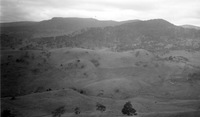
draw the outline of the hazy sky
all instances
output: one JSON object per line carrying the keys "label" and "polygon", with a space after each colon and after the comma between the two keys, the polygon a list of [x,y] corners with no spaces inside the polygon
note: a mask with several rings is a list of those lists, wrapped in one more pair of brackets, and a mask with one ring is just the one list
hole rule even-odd
{"label": "hazy sky", "polygon": [[114,20],[118,21],[134,19],[139,19],[144,20],[160,18],[165,19],[177,25],[188,24],[200,26],[200,0],[1,0],[1,10],[0,14],[1,18],[1,22],[22,21],[38,21],[45,20],[49,19],[53,17],[84,17],[95,18],[101,20]]}

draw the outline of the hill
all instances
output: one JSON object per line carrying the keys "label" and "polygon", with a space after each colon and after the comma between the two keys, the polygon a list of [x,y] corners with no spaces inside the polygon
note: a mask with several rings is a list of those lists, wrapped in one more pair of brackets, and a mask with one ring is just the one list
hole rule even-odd
{"label": "hill", "polygon": [[187,28],[200,30],[200,27],[191,25],[183,25],[180,27]]}
{"label": "hill", "polygon": [[[37,38],[30,38],[25,41],[22,41],[15,45],[15,48],[28,49],[32,49],[55,48],[70,47],[87,48],[91,49],[100,48],[108,48],[114,51],[124,51],[129,50],[138,49],[142,48],[152,52],[165,51],[181,49],[190,50],[195,51],[200,49],[200,44],[199,40],[200,36],[200,30],[184,28],[174,25],[164,20],[160,19],[154,19],[156,20],[139,21],[133,22],[129,22],[119,25],[107,27],[95,27],[79,30],[81,31],[76,31],[68,35],[58,36],[53,36]],[[13,37],[2,35],[5,40],[13,39]],[[7,44],[7,40],[4,45],[14,45],[12,44]],[[17,47],[16,45],[21,45]],[[8,42],[10,43],[14,41]],[[4,43],[4,41],[1,42]]]}
{"label": "hill", "polygon": [[[199,100],[200,92],[199,65],[193,62],[198,62],[200,56],[199,52],[191,53],[183,52],[177,55],[180,52],[174,51],[158,56],[144,49],[139,49],[131,51],[121,52],[116,52],[101,50],[93,50],[77,48],[62,48],[60,49],[54,49],[47,51],[36,50],[22,51],[2,51],[2,63],[1,92],[2,110],[9,109],[15,115],[21,117],[25,117],[43,116],[48,117],[52,116],[52,112],[56,109],[63,106],[65,107],[65,112],[62,116],[78,116],[74,114],[74,108],[78,106],[81,110],[80,116],[88,117],[99,116],[126,116],[121,113],[122,108],[126,101],[131,101],[138,114],[139,117],[163,116],[165,117],[170,116],[174,117],[179,116],[199,116]],[[106,106],[106,111],[102,113],[96,110],[96,103],[98,102]]]}
{"label": "hill", "polygon": [[[64,35],[69,34],[75,31],[77,31],[81,29],[93,27],[102,27],[119,25],[120,24],[124,23],[126,22],[107,21],[100,21],[95,19],[89,18],[69,18],[55,17],[49,20],[46,20],[38,22],[28,22],[30,21],[22,22],[17,22],[5,23],[1,23],[1,29],[2,29],[1,33],[4,34],[16,34],[14,35],[25,33],[31,37],[40,37],[53,36]],[[134,20],[130,21],[128,22],[134,22]]]}
{"label": "hill", "polygon": [[30,117],[51,117],[59,113],[63,116],[70,117],[80,116],[83,117],[117,117],[126,117],[122,112],[125,103],[130,101],[136,112],[134,117],[175,117],[179,116],[188,117],[196,117],[200,116],[200,91],[200,30],[180,27],[162,19],[158,19],[142,21],[138,20],[120,22],[108,21],[100,21],[93,19],[65,18],[53,18],[49,20],[38,22],[19,22],[3,24],[1,36],[1,116]]}

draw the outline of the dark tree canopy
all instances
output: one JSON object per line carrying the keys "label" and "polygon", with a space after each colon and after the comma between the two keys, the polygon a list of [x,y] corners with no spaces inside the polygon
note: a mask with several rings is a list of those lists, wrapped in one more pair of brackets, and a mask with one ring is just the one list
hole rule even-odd
{"label": "dark tree canopy", "polygon": [[80,108],[78,107],[77,106],[74,110],[75,114],[80,114]]}
{"label": "dark tree canopy", "polygon": [[127,101],[122,110],[122,113],[129,116],[136,115],[137,115],[136,112],[136,111],[132,106],[131,102],[129,101],[128,103]]}
{"label": "dark tree canopy", "polygon": [[99,103],[97,103],[96,106],[96,110],[98,110],[102,112],[106,110],[106,107],[103,105]]}
{"label": "dark tree canopy", "polygon": [[14,117],[14,115],[12,115],[10,110],[3,110],[1,113],[1,117]]}
{"label": "dark tree canopy", "polygon": [[65,106],[62,106],[58,108],[52,112],[53,116],[51,117],[61,117],[61,115],[65,113]]}

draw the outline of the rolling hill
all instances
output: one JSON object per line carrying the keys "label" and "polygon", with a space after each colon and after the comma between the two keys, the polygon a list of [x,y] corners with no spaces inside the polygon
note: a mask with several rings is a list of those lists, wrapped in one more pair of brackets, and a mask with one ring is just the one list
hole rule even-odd
{"label": "rolling hill", "polygon": [[[137,113],[136,117],[196,117],[200,116],[200,30],[180,27],[162,19],[146,20],[148,21],[133,20],[121,22],[109,21],[100,21],[93,19],[71,18],[52,18],[52,19],[39,22],[24,22],[6,23],[1,25],[2,30],[1,37],[1,113],[11,113],[9,116],[22,117],[52,117],[54,112],[59,110],[63,111],[61,116],[72,117],[78,116],[85,117],[126,117],[121,111],[125,103],[130,101]],[[98,104],[105,106],[105,111],[98,110]],[[75,113],[76,108],[80,109],[80,114]]]}
{"label": "rolling hill", "polygon": [[[134,107],[137,111],[139,117],[163,116],[165,117],[170,116],[174,117],[179,116],[190,116],[195,117],[199,115],[199,91],[200,87],[199,70],[198,65],[192,62],[199,62],[200,55],[198,52],[188,55],[177,55],[175,51],[162,55],[159,57],[143,49],[137,49],[133,51],[119,52],[115,52],[104,50],[93,50],[77,48],[62,48],[60,49],[54,49],[47,51],[36,50],[22,51],[2,51],[2,72],[1,83],[2,81],[1,92],[3,109],[9,109],[15,115],[20,117],[23,116],[33,117],[38,116],[43,116],[48,117],[52,116],[51,112],[57,108],[64,106],[66,110],[64,116],[76,116],[73,114],[75,106],[81,108],[81,116],[125,116],[120,112],[126,101],[131,101]],[[95,105],[97,102],[106,106],[107,108],[105,113],[100,113],[95,109]],[[186,58],[179,60],[179,57]]]}

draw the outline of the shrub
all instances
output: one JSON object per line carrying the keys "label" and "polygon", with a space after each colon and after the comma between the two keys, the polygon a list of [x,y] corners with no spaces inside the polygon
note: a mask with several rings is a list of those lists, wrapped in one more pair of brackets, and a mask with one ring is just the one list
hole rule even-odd
{"label": "shrub", "polygon": [[87,93],[83,90],[80,90],[79,93],[81,94],[85,94]]}
{"label": "shrub", "polygon": [[12,100],[16,100],[16,98],[17,97],[13,96],[9,99]]}
{"label": "shrub", "polygon": [[91,60],[90,61],[95,65],[93,66],[98,67],[100,64],[98,60],[93,59]]}
{"label": "shrub", "polygon": [[45,91],[52,91],[52,89],[50,88]]}
{"label": "shrub", "polygon": [[113,92],[118,93],[121,91],[119,89],[114,89],[116,90]]}
{"label": "shrub", "polygon": [[138,56],[140,52],[138,50],[135,55],[137,57]]}
{"label": "shrub", "polygon": [[173,57],[172,56],[168,56],[170,57],[167,59],[172,60],[173,60]]}
{"label": "shrub", "polygon": [[104,94],[104,90],[100,90],[100,92],[96,95],[99,96],[103,96]]}
{"label": "shrub", "polygon": [[86,94],[86,91],[82,90],[83,89],[78,89],[74,87],[69,88],[81,94]]}
{"label": "shrub", "polygon": [[40,72],[40,69],[35,68],[31,70],[34,74],[36,74]]}
{"label": "shrub", "polygon": [[61,117],[61,115],[65,113],[65,106],[62,106],[56,109],[52,112],[52,117]]}
{"label": "shrub", "polygon": [[129,101],[128,103],[127,101],[122,110],[122,112],[124,115],[132,116],[133,114],[136,115],[137,115],[136,111],[132,106],[131,102]]}
{"label": "shrub", "polygon": [[97,103],[96,106],[96,110],[98,110],[102,112],[106,110],[106,107],[103,105],[99,103]]}
{"label": "shrub", "polygon": [[41,86],[37,87],[37,88],[34,92],[34,93],[38,93],[46,91],[45,90],[45,88]]}
{"label": "shrub", "polygon": [[189,79],[200,79],[200,71],[199,73],[197,72],[195,73],[189,73],[188,75]]}

